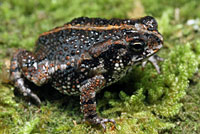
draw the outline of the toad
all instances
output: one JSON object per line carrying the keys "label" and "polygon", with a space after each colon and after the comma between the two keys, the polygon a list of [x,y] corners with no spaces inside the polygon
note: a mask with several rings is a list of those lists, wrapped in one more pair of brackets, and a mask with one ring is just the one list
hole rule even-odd
{"label": "toad", "polygon": [[75,19],[61,27],[57,27],[47,32],[42,33],[37,40],[35,50],[32,52],[22,49],[18,50],[13,56],[11,60],[10,77],[16,88],[25,96],[27,96],[33,99],[39,104],[41,103],[39,97],[31,91],[31,87],[25,84],[25,78],[38,86],[49,84],[63,94],[74,95],[80,96],[80,100],[81,110],[84,115],[84,120],[93,124],[101,125],[105,131],[106,127],[105,122],[112,122],[115,126],[115,121],[112,119],[106,119],[98,116],[96,109],[96,93],[105,87],[118,81],[129,72],[131,71],[133,66],[143,62],[144,63],[148,60],[152,62],[158,72],[159,72],[159,67],[157,64],[158,57],[153,55],[160,50],[163,44],[163,37],[158,31],[158,26],[156,21],[153,17],[147,16],[139,19],[114,19],[106,20],[108,19],[80,17]]}

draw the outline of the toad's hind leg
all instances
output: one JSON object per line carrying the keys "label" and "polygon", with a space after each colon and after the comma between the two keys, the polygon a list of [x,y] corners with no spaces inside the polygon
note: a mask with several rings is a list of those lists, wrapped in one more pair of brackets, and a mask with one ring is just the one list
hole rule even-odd
{"label": "toad's hind leg", "polygon": [[84,115],[84,120],[89,122],[93,124],[99,124],[104,128],[104,132],[106,130],[106,126],[105,123],[108,122],[112,122],[114,125],[114,127],[116,123],[115,122],[113,119],[105,119],[98,116],[96,112],[96,91],[100,88],[104,86],[105,82],[105,80],[103,76],[102,75],[98,75],[90,79],[85,81],[84,83],[85,83],[80,89],[81,93],[80,97],[81,109]]}
{"label": "toad's hind leg", "polygon": [[31,81],[37,85],[40,85],[44,83],[44,82],[48,79],[44,77],[43,80],[39,79],[41,76],[41,75],[45,76],[44,74],[40,73],[41,67],[39,68],[37,64],[36,60],[34,56],[31,52],[24,50],[18,50],[13,56],[11,60],[10,71],[10,78],[12,82],[13,82],[15,87],[17,87],[20,92],[25,96],[29,97],[35,100],[38,105],[41,103],[41,102],[38,96],[31,91],[27,86],[24,81],[25,79],[26,78]]}

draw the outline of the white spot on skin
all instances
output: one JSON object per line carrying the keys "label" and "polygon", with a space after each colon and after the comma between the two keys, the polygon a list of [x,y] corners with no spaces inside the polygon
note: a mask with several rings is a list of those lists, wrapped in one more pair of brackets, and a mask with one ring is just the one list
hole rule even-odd
{"label": "white spot on skin", "polygon": [[29,79],[30,81],[31,76],[29,75],[27,75],[27,79]]}
{"label": "white spot on skin", "polygon": [[136,31],[140,31],[143,27],[147,27],[144,25],[142,26],[141,24],[135,23],[135,28],[138,30]]}
{"label": "white spot on skin", "polygon": [[26,64],[22,64],[22,67],[26,67],[27,65]]}
{"label": "white spot on skin", "polygon": [[93,70],[96,70],[98,68],[94,67]]}
{"label": "white spot on skin", "polygon": [[101,59],[99,61],[100,64],[104,63],[104,61],[105,60]]}
{"label": "white spot on skin", "polygon": [[71,85],[71,82],[67,82],[67,85]]}
{"label": "white spot on skin", "polygon": [[25,92],[22,94],[25,96],[29,95]]}
{"label": "white spot on skin", "polygon": [[67,90],[64,90],[64,93],[68,94]]}
{"label": "white spot on skin", "polygon": [[37,64],[36,61],[33,65],[36,70],[37,70]]}
{"label": "white spot on skin", "polygon": [[85,64],[81,64],[81,67],[84,68],[85,68]]}
{"label": "white spot on skin", "polygon": [[27,93],[31,93],[31,91],[28,87],[27,89]]}
{"label": "white spot on skin", "polygon": [[80,91],[75,91],[75,94],[78,94],[79,92]]}
{"label": "white spot on skin", "polygon": [[72,57],[71,62],[75,62],[75,59],[73,58]]}
{"label": "white spot on skin", "polygon": [[119,67],[119,63],[115,63],[115,67]]}
{"label": "white spot on skin", "polygon": [[116,69],[119,71],[122,69],[119,67]]}
{"label": "white spot on skin", "polygon": [[61,64],[61,70],[65,70],[67,66],[66,64]]}
{"label": "white spot on skin", "polygon": [[88,72],[83,73],[86,75],[88,75]]}
{"label": "white spot on skin", "polygon": [[41,82],[40,83],[36,83],[37,85],[41,85],[39,84],[42,83],[44,83],[46,80],[45,76],[44,78],[43,78],[39,81],[37,82]]}
{"label": "white spot on skin", "polygon": [[57,65],[56,67],[55,65],[55,71],[59,70],[58,69]]}
{"label": "white spot on skin", "polygon": [[47,61],[45,64],[46,67],[49,65]]}
{"label": "white spot on skin", "polygon": [[53,74],[55,72],[54,67],[51,67],[49,70],[49,74]]}
{"label": "white spot on skin", "polygon": [[95,98],[96,95],[95,92],[92,92],[91,94],[90,92],[91,98]]}
{"label": "white spot on skin", "polygon": [[62,86],[64,90],[65,88],[66,90],[66,86]]}

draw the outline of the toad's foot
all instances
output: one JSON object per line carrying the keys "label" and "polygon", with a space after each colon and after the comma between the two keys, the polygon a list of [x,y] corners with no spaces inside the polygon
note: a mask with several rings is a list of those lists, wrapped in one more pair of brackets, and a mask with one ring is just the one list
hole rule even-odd
{"label": "toad's foot", "polygon": [[103,128],[105,133],[106,129],[106,123],[111,122],[113,125],[112,129],[114,129],[116,127],[116,123],[114,119],[111,119],[101,118],[97,116],[92,119],[85,119],[84,121],[88,122],[92,124],[93,124],[101,125]]}
{"label": "toad's foot", "polygon": [[155,68],[158,74],[160,74],[160,68],[158,64],[158,61],[163,61],[165,60],[157,55],[152,55],[154,56],[149,57],[147,61],[143,61],[142,64],[142,66],[143,70],[146,65],[148,61],[149,62],[152,63],[152,64]]}
{"label": "toad's foot", "polygon": [[29,88],[25,87],[24,80],[23,78],[20,78],[16,80],[15,84],[16,88],[17,86],[19,91],[23,96],[28,97],[34,100],[35,103],[39,106],[40,106],[41,102],[38,96],[32,92]]}

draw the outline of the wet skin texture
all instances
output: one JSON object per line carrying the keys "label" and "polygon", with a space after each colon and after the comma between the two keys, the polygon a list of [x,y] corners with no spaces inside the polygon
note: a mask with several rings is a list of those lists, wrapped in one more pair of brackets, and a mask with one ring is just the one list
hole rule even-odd
{"label": "wet skin texture", "polygon": [[84,115],[84,120],[94,124],[99,124],[103,126],[104,130],[106,129],[105,122],[111,122],[115,124],[115,121],[111,119],[105,119],[98,116],[96,112],[96,93],[106,86],[107,86],[119,80],[131,70],[133,65],[143,62],[145,64],[148,59],[156,68],[159,73],[159,68],[156,62],[161,59],[153,55],[162,47],[163,42],[163,38],[157,29],[157,22],[153,17],[147,16],[139,19],[113,19],[109,20],[97,18],[91,18],[83,17],[75,19],[61,27],[58,27],[40,35],[36,43],[36,48],[34,52],[20,49],[14,55],[11,60],[11,79],[15,85],[23,95],[33,98],[40,105],[40,100],[36,94],[32,93],[31,89],[25,84],[24,80],[27,79],[37,85],[40,86],[44,84],[50,84],[61,93],[71,95],[80,95],[80,100],[81,110]]}

